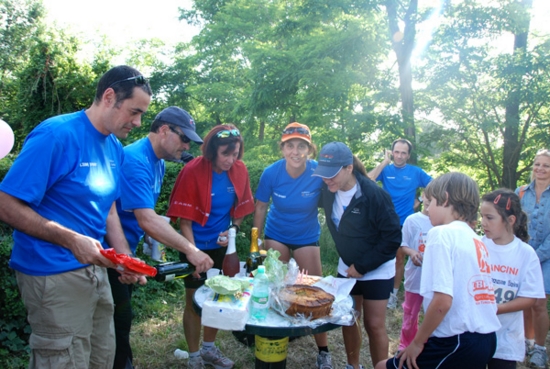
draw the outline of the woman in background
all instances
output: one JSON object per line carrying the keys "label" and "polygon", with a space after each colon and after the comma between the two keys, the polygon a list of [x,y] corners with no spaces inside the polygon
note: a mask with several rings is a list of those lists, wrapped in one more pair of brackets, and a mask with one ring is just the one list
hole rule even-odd
{"label": "woman in background", "polygon": [[547,300],[550,293],[550,168],[550,151],[543,149],[536,153],[534,161],[530,184],[520,187],[516,191],[521,200],[521,206],[529,217],[528,230],[530,238],[528,242],[535,250],[540,261],[543,275],[546,297],[537,300],[532,308],[524,310],[524,317],[526,354],[530,356],[529,365],[536,368],[545,368],[548,358],[545,346],[545,342],[549,327],[549,321],[547,307]]}

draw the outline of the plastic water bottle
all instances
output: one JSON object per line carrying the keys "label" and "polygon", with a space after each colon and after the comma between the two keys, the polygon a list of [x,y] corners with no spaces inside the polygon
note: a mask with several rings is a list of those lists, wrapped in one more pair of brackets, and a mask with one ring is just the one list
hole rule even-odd
{"label": "plastic water bottle", "polygon": [[180,349],[176,349],[174,352],[174,356],[178,359],[188,359],[189,357],[189,353],[186,351]]}
{"label": "plastic water bottle", "polygon": [[258,267],[253,283],[253,290],[251,298],[251,316],[257,320],[261,321],[265,319],[267,315],[269,307],[269,282],[267,277],[265,273],[265,266],[262,265]]}

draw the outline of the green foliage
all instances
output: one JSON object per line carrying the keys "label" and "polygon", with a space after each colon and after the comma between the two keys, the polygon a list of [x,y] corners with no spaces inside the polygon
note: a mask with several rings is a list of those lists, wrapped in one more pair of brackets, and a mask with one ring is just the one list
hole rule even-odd
{"label": "green foliage", "polygon": [[13,242],[11,235],[12,229],[3,223],[0,223],[0,367],[9,368],[23,367],[28,359],[28,354],[29,350],[27,342],[31,331],[26,319],[26,311],[21,299],[17,285],[14,271],[8,265],[11,253]]}

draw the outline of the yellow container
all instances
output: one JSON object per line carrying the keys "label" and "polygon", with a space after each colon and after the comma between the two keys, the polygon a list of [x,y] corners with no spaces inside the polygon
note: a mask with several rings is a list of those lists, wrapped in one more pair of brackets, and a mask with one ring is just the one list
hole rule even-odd
{"label": "yellow container", "polygon": [[263,337],[256,335],[255,338],[255,354],[256,358],[266,363],[275,363],[280,362],[286,360],[287,354],[287,350],[289,339],[288,337],[280,338],[271,338]]}

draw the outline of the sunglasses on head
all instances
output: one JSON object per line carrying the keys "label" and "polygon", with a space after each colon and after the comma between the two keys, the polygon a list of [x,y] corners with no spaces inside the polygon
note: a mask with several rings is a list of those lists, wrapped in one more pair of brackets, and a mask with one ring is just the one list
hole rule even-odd
{"label": "sunglasses on head", "polygon": [[181,141],[181,142],[185,144],[190,143],[191,140],[184,134],[177,131],[174,127],[170,126],[169,127],[170,130],[178,135]]}
{"label": "sunglasses on head", "polygon": [[307,129],[299,127],[290,127],[292,128],[288,128],[283,131],[283,135],[287,135],[295,133],[297,133],[305,135],[310,136],[310,132]]}
{"label": "sunglasses on head", "polygon": [[110,84],[107,88],[109,88],[116,84],[128,81],[132,81],[133,80],[135,84],[139,86],[145,85],[149,82],[148,81],[143,75],[138,75],[136,76],[135,76],[120,80],[114,82]]}
{"label": "sunglasses on head", "polygon": [[240,133],[238,129],[233,129],[229,130],[224,130],[220,131],[215,135],[219,138],[227,138],[231,136],[235,136],[236,137],[240,136]]}

